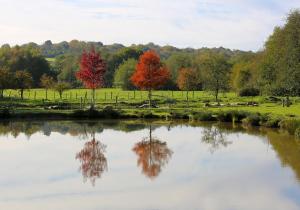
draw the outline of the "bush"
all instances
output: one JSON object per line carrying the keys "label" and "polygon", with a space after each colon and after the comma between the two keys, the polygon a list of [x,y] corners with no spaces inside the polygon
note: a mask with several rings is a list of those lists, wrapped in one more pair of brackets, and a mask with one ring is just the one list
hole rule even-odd
{"label": "bush", "polygon": [[261,124],[266,127],[273,128],[277,128],[279,127],[280,119],[280,118],[269,115],[265,115],[267,116],[263,116],[261,120]]}
{"label": "bush", "polygon": [[243,97],[246,96],[259,96],[260,92],[259,89],[255,88],[244,88],[239,91],[239,96]]}
{"label": "bush", "polygon": [[294,135],[296,131],[300,126],[300,119],[287,119],[280,121],[280,123],[279,124],[281,129],[287,130],[289,134]]}
{"label": "bush", "polygon": [[208,111],[206,112],[198,112],[193,114],[193,116],[195,120],[204,121],[215,121],[216,119],[215,115],[214,117],[213,114],[213,113]]}
{"label": "bush", "polygon": [[261,117],[258,113],[256,114],[251,114],[253,113],[249,114],[246,118],[245,117],[242,121],[243,124],[247,126],[259,126],[261,121]]}
{"label": "bush", "polygon": [[295,137],[298,139],[300,139],[300,127],[298,127],[295,132]]}
{"label": "bush", "polygon": [[218,113],[217,115],[217,119],[222,122],[240,122],[250,114],[244,111],[230,110],[228,111],[223,111]]}
{"label": "bush", "polygon": [[0,118],[9,118],[11,115],[10,109],[8,108],[4,108],[6,109],[2,109],[0,112]]}

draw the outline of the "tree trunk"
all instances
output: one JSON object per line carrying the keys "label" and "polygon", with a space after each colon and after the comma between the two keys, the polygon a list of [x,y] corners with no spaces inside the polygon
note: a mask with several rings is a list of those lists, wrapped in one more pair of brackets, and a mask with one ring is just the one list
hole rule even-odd
{"label": "tree trunk", "polygon": [[189,107],[189,93],[188,89],[186,93],[187,107]]}
{"label": "tree trunk", "polygon": [[288,94],[286,97],[286,107],[289,107],[290,105],[290,100]]}
{"label": "tree trunk", "polygon": [[92,100],[91,109],[94,109],[95,105],[95,90],[93,87],[92,92]]}
{"label": "tree trunk", "polygon": [[219,90],[217,89],[215,93],[215,99],[218,105],[220,105],[220,103],[218,99]]}
{"label": "tree trunk", "polygon": [[60,98],[62,101],[62,91],[59,91]]}
{"label": "tree trunk", "polygon": [[152,105],[152,91],[151,88],[148,92],[149,102],[149,109],[151,109]]}
{"label": "tree trunk", "polygon": [[21,100],[22,99],[23,101],[23,94],[24,90],[22,89],[20,89]]}

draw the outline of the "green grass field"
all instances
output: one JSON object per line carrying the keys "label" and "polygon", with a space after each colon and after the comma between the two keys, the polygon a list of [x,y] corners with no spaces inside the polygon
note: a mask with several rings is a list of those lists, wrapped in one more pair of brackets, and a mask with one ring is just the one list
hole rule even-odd
{"label": "green grass field", "polygon": [[[280,115],[291,115],[300,116],[300,98],[298,97],[290,98],[293,104],[289,107],[282,107],[280,102],[270,102],[265,96],[251,97],[239,97],[234,93],[220,93],[221,107],[204,107],[205,103],[215,104],[214,97],[211,93],[202,91],[189,92],[189,103],[187,103],[187,93],[183,91],[153,91],[153,98],[156,102],[160,110],[176,109],[210,110],[227,110],[231,109],[238,110],[244,110],[253,112],[270,113]],[[24,91],[24,101],[20,100],[20,95],[18,90],[6,90],[4,92],[6,99],[1,101],[0,104],[13,104],[19,107],[23,106],[28,107],[33,106],[37,107],[40,105],[60,103],[62,102],[70,104],[74,107],[78,107],[80,103],[87,107],[91,100],[91,91],[87,89],[74,89],[63,92],[63,100],[60,100],[58,93],[52,90],[48,90],[48,100],[46,100],[46,91],[43,89],[33,89]],[[120,89],[100,89],[96,91],[96,100],[97,106],[113,105],[123,109],[136,109],[138,105],[148,102],[148,92],[144,91],[124,91]],[[251,101],[258,102],[259,106],[236,105],[236,103],[242,103],[249,102]]]}

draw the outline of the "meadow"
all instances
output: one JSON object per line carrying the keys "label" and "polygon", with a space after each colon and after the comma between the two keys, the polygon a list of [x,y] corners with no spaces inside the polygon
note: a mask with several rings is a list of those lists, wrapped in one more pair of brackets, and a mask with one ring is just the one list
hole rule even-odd
{"label": "meadow", "polygon": [[[152,110],[162,111],[175,110],[191,110],[195,111],[208,110],[214,111],[231,110],[242,110],[251,112],[268,113],[285,116],[295,116],[300,117],[300,97],[295,97],[291,98],[292,104],[290,107],[282,107],[281,98],[279,97],[258,96],[254,97],[239,97],[235,92],[221,93],[219,97],[220,98],[221,106],[217,106],[213,94],[207,91],[190,91],[187,98],[187,91],[153,91],[153,99],[158,108],[152,108]],[[36,109],[40,108],[44,109],[50,106],[52,106],[64,104],[64,109],[81,109],[89,106],[91,99],[91,91],[87,89],[72,89],[64,92],[61,100],[57,91],[48,90],[48,96],[46,101],[46,93],[45,89],[32,89],[24,91],[24,100],[20,100],[20,95],[18,90],[5,90],[4,93],[5,99],[0,101],[1,107],[10,106],[20,109],[25,108],[32,108]],[[145,110],[139,107],[147,103],[148,97],[148,91],[126,91],[115,88],[96,89],[96,107],[100,109],[106,106],[112,106],[119,109],[128,110]]]}

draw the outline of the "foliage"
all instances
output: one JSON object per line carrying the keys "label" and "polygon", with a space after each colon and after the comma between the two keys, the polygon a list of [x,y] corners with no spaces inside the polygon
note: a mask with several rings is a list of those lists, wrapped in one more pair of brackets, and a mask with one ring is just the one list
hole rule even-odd
{"label": "foliage", "polygon": [[22,47],[17,46],[12,48],[8,47],[1,47],[0,52],[0,68],[5,68],[9,70],[13,74],[17,71],[21,70],[25,70],[32,75],[32,84],[35,88],[39,86],[40,78],[44,73],[51,75],[52,73],[49,64],[44,57],[40,54],[39,50],[29,45],[30,46]]}
{"label": "foliage", "polygon": [[202,65],[202,74],[204,86],[205,89],[213,91],[215,96],[216,101],[219,103],[218,98],[220,91],[225,91],[229,89],[230,64],[227,61],[224,56],[225,55],[211,54],[207,54],[200,58],[200,61]]}
{"label": "foliage", "polygon": [[61,100],[62,98],[62,96],[63,92],[71,88],[70,84],[65,82],[57,82],[54,87],[55,90],[59,93],[60,97]]}
{"label": "foliage", "polygon": [[3,68],[1,69],[0,70],[0,98],[3,98],[3,91],[6,89],[13,87],[14,77],[14,76],[8,69],[4,68]]}
{"label": "foliage", "polygon": [[243,97],[248,96],[258,96],[260,93],[259,89],[255,88],[244,88],[239,91],[239,96]]}
{"label": "foliage", "polygon": [[21,100],[22,98],[23,100],[23,93],[24,89],[29,89],[31,86],[33,81],[32,77],[30,73],[26,71],[16,71],[15,76],[15,82],[16,88],[20,89]]}
{"label": "foliage", "polygon": [[162,64],[158,55],[153,51],[146,51],[140,58],[135,71],[131,78],[132,81],[135,86],[141,89],[148,90],[149,92],[149,108],[153,107],[152,106],[151,101],[151,96],[152,98],[151,92],[152,90],[161,86],[170,78],[170,75],[168,69],[163,65]]}
{"label": "foliage", "polygon": [[286,23],[283,27],[276,27],[273,33],[269,38],[265,45],[264,59],[263,59],[261,76],[263,83],[265,89],[272,93],[276,94],[276,90],[280,90],[280,95],[291,96],[296,95],[300,95],[300,44],[299,46],[300,38],[300,10],[294,10],[288,15]]}
{"label": "foliage", "polygon": [[185,90],[187,91],[196,90],[199,85],[199,81],[197,72],[193,69],[189,68],[184,68],[180,70],[179,73],[177,80],[177,84],[180,90]]}
{"label": "foliage", "polygon": [[134,85],[139,88],[145,90],[150,90],[155,89],[163,85],[169,77],[170,75],[168,70],[160,61],[160,59],[158,55],[153,51],[146,51],[140,58],[135,71],[131,79]]}
{"label": "foliage", "polygon": [[131,82],[130,79],[134,71],[137,64],[137,60],[133,59],[129,59],[125,61],[118,67],[118,68],[115,73],[114,80],[114,86],[119,87],[120,87],[124,90],[130,90],[134,89],[134,87]]}

